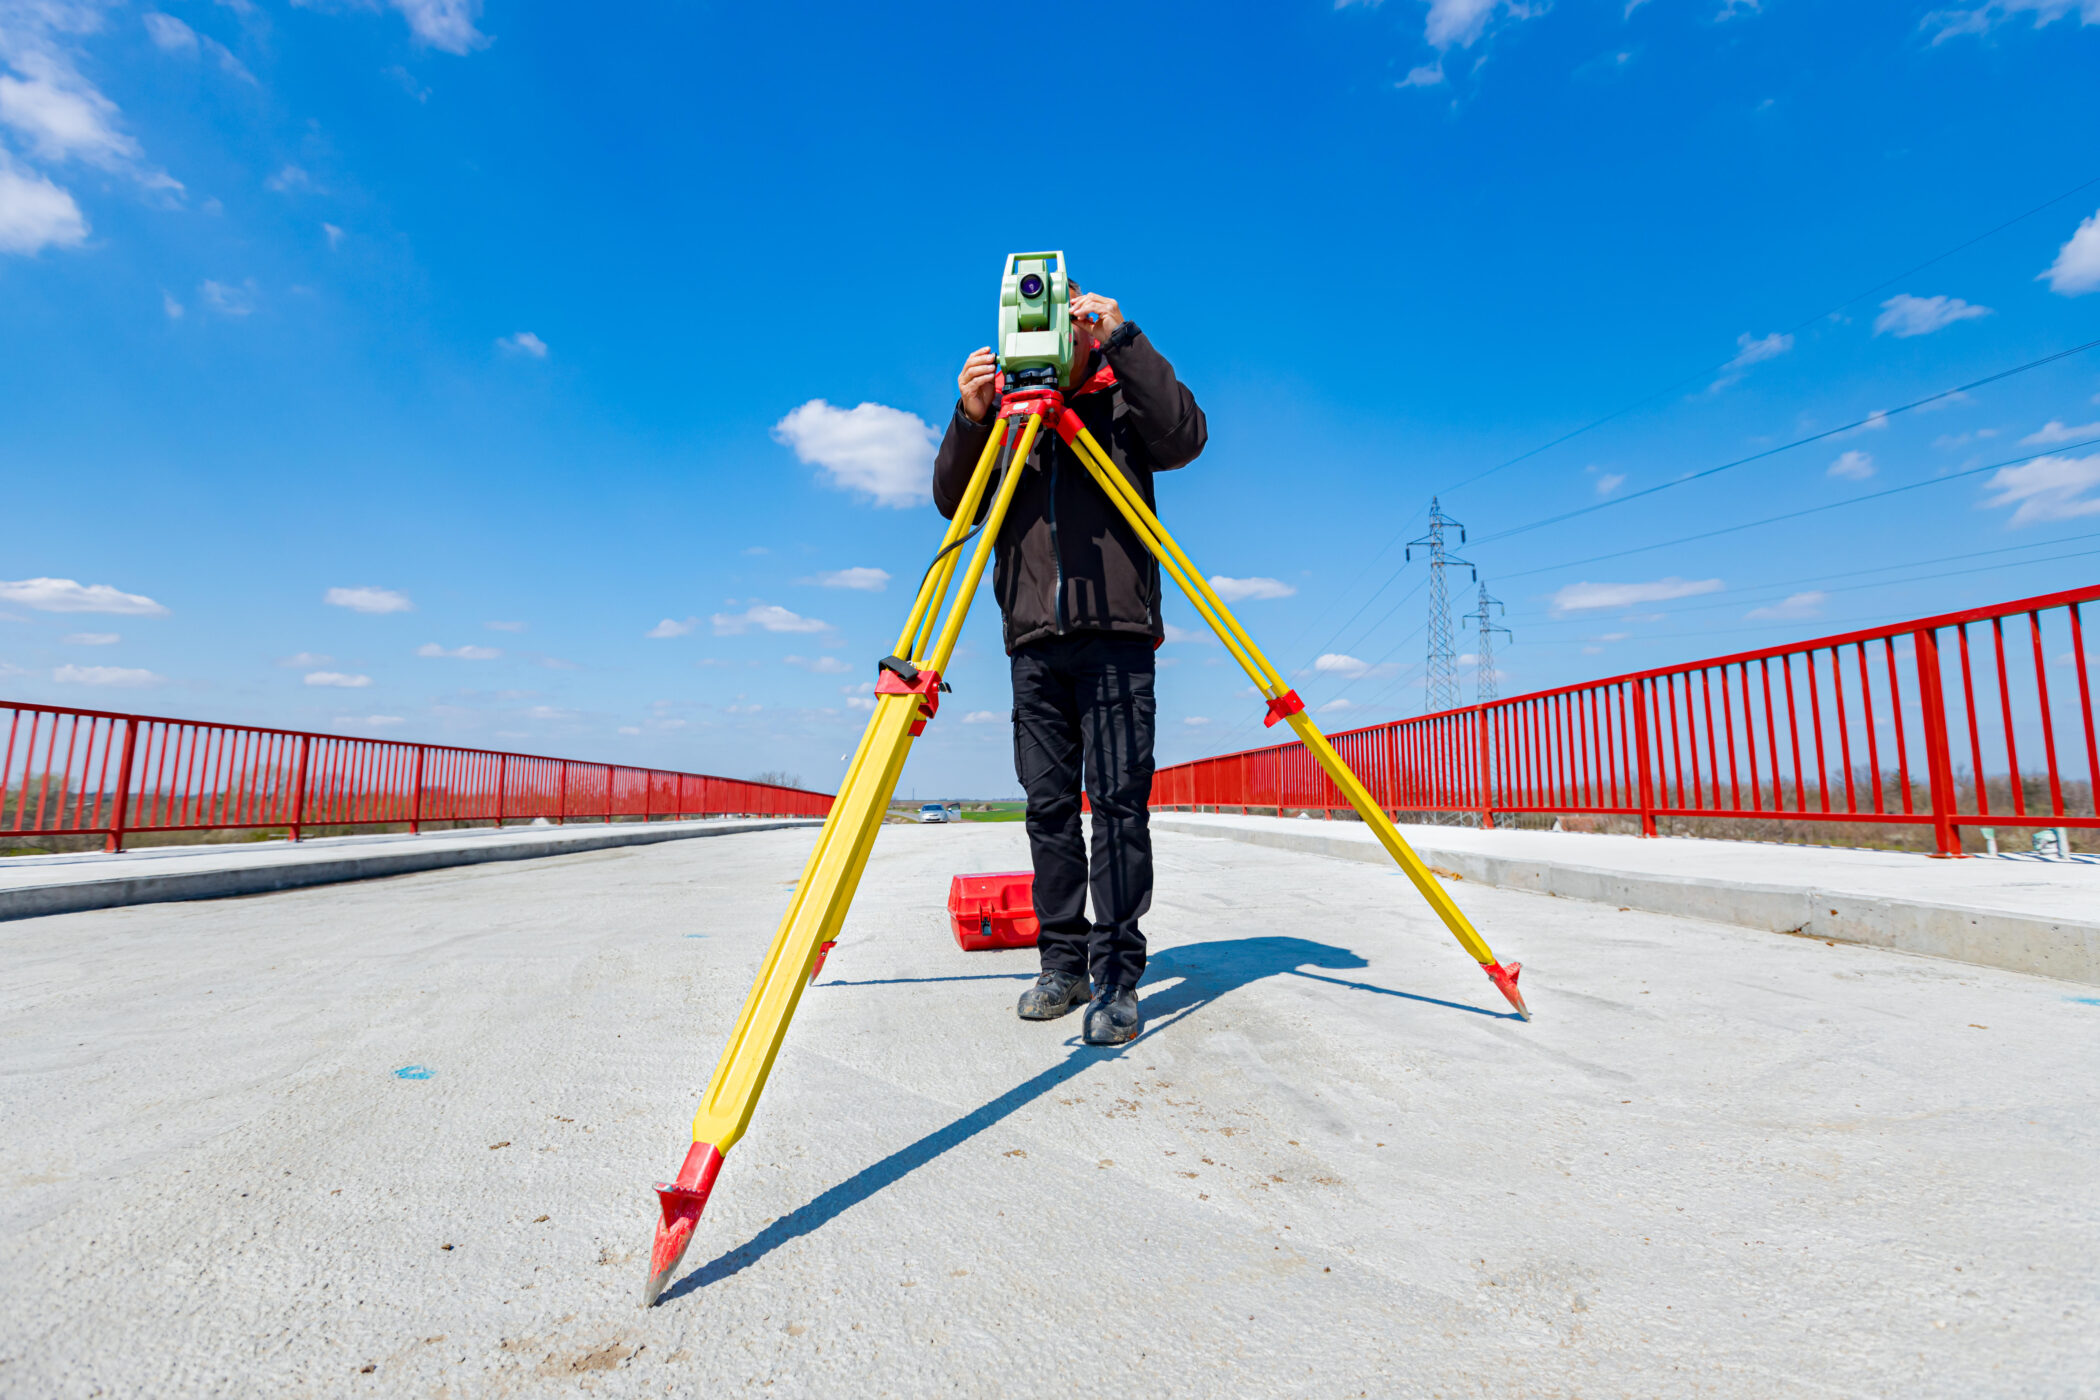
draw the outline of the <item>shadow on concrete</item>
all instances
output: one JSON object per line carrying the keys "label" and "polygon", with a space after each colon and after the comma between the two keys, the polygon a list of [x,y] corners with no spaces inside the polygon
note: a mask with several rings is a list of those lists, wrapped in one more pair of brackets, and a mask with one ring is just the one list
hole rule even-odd
{"label": "shadow on concrete", "polygon": [[[666,1303],[740,1272],[793,1241],[818,1230],[854,1206],[996,1124],[1035,1099],[1085,1072],[1093,1064],[1127,1054],[1227,993],[1267,977],[1283,975],[1317,976],[1300,970],[1309,966],[1334,971],[1362,969],[1368,962],[1349,950],[1294,937],[1265,936],[1190,944],[1163,950],[1147,960],[1146,983],[1155,984],[1140,998],[1146,1029],[1136,1040],[1117,1047],[1089,1047],[1074,1035],[1067,1057],[979,1107],[868,1166],[685,1277],[663,1295]],[[1481,1009],[1328,977],[1319,981],[1479,1014]],[[973,981],[1007,974],[979,975],[952,978],[888,979],[892,981]]]}
{"label": "shadow on concrete", "polygon": [[1033,972],[1018,972],[1006,974],[976,974],[941,977],[922,977],[854,980],[849,979],[829,978],[813,985],[826,987],[877,986],[993,980],[1022,980],[1035,981],[1037,974]]}

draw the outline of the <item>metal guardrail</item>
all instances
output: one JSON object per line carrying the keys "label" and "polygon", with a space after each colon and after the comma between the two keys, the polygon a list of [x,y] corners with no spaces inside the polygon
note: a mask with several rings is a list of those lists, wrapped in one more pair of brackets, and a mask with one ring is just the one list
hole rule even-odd
{"label": "metal guardrail", "polygon": [[[1961,827],[2100,828],[2094,805],[2100,760],[2081,606],[2100,598],[2096,586],[1552,689],[1333,735],[1335,748],[1388,811],[1472,813],[1486,827],[1500,814],[1592,814],[1637,817],[1646,836],[1661,817],[1930,824],[1939,854],[1961,854]],[[1347,805],[1301,747],[1293,744],[1239,752],[1161,768],[1153,779],[1153,807],[1342,811]]]}
{"label": "metal guardrail", "polygon": [[430,823],[676,818],[727,814],[824,816],[833,799],[819,792],[705,775],[521,754],[0,701],[0,836],[105,836],[106,850],[121,850],[127,836],[139,833],[286,827],[295,841],[305,828],[407,825],[412,832]]}

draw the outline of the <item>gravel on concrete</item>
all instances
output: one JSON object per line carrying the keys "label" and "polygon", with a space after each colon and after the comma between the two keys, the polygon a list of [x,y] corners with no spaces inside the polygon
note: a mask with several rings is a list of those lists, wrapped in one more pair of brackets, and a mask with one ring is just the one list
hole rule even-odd
{"label": "gravel on concrete", "polygon": [[690,1115],[813,836],[805,829],[633,848],[233,900],[113,909],[0,924],[7,1132],[0,1136],[0,1396],[1068,1395],[1137,1396],[2094,1395],[2100,1374],[2100,1001],[2088,988],[2016,973],[1468,884],[1458,894],[1502,957],[1520,959],[1535,1021],[1522,1024],[1390,869],[1163,833],[1144,1038],[1115,1052],[1077,1045],[1078,1019],[1025,1025],[1011,1014],[1033,954],[956,951],[942,909],[950,874],[1026,865],[1017,826],[885,827],[845,936],[805,1001],[750,1136],[732,1153],[681,1279],[654,1311],[636,1308],[658,1179],[681,1159]]}

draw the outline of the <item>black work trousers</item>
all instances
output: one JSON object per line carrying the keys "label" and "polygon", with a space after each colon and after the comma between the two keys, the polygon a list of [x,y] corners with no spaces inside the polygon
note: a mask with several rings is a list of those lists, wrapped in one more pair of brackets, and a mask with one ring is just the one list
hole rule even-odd
{"label": "black work trousers", "polygon": [[[1032,852],[1041,967],[1046,972],[1085,973],[1096,991],[1113,984],[1136,986],[1146,965],[1146,943],[1138,922],[1151,903],[1153,872],[1148,819],[1156,715],[1154,645],[1149,636],[1083,631],[1046,638],[1011,654],[1016,772],[1027,798],[1026,825]],[[1091,870],[1081,827],[1082,773],[1092,812]],[[1090,885],[1093,918],[1086,916]]]}

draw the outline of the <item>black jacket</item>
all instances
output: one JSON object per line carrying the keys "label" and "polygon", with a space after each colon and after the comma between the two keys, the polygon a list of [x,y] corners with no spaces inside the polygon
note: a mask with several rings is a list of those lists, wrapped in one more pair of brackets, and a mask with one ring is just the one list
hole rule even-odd
{"label": "black jacket", "polygon": [[[1078,459],[1045,422],[997,543],[994,588],[1003,613],[1005,646],[1010,653],[1044,637],[1079,631],[1106,631],[1163,637],[1158,565]],[[1152,473],[1181,467],[1199,455],[1207,441],[1207,422],[1191,393],[1145,336],[1131,323],[1123,343],[1103,350],[1117,381],[1107,389],[1067,397],[1068,404],[1148,503],[1155,508]],[[958,401],[936,460],[932,495],[941,514],[952,519],[994,423],[970,419]]]}

